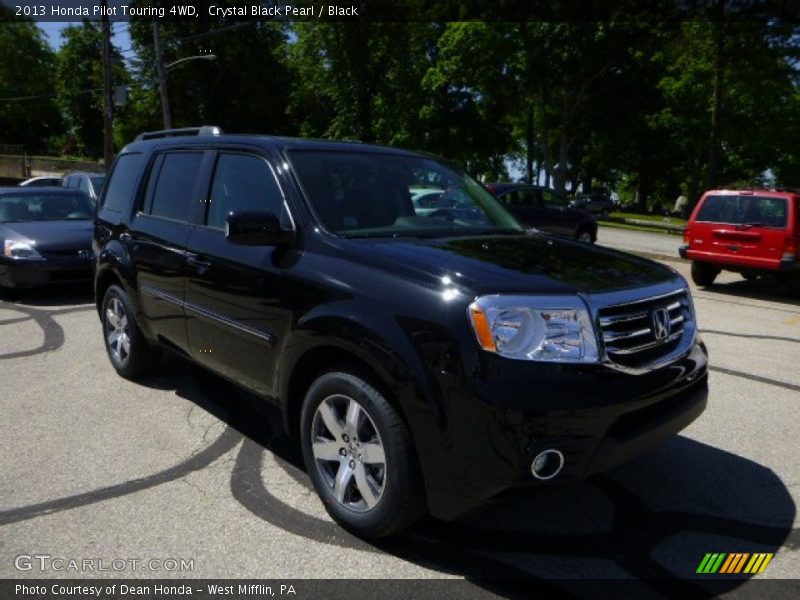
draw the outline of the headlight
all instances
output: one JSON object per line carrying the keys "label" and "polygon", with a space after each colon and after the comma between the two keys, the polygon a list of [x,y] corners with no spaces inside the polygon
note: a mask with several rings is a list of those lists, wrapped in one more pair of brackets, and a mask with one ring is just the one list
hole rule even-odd
{"label": "headlight", "polygon": [[559,297],[517,296],[496,295],[480,297],[468,307],[469,317],[479,343],[484,350],[509,358],[523,360],[580,363],[598,362],[598,352],[596,339],[589,314],[583,302],[575,296]]}
{"label": "headlight", "polygon": [[8,258],[17,259],[43,260],[43,258],[32,244],[18,241],[6,240],[4,244],[4,250],[3,255]]}

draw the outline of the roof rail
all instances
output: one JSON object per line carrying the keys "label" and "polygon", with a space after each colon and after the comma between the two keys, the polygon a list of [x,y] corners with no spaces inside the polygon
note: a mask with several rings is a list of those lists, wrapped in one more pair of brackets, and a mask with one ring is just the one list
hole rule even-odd
{"label": "roof rail", "polygon": [[199,127],[189,127],[140,133],[134,140],[138,141],[170,137],[194,135],[200,136],[205,135],[211,135],[216,136],[224,133],[220,127],[214,126],[203,126]]}

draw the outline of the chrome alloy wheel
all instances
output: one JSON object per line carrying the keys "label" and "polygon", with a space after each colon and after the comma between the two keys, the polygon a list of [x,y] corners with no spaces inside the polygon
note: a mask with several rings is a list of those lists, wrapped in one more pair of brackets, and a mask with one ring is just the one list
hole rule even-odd
{"label": "chrome alloy wheel", "polygon": [[350,397],[336,394],[325,398],[317,407],[313,420],[311,436],[313,453],[318,471],[338,502],[345,507],[356,512],[367,512],[375,507],[382,496],[386,483],[386,460],[383,444],[372,419],[360,404]]}
{"label": "chrome alloy wheel", "polygon": [[120,299],[116,297],[112,297],[107,307],[105,314],[105,327],[107,346],[115,362],[119,365],[124,365],[127,361],[130,355],[130,324],[123,304]]}

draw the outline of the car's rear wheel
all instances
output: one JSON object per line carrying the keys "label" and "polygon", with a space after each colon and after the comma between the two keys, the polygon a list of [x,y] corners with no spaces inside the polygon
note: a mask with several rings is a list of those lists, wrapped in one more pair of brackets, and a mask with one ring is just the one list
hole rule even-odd
{"label": "car's rear wheel", "polygon": [[699,286],[703,287],[712,285],[720,271],[715,267],[706,263],[694,261],[691,266],[691,276],[694,283]]}
{"label": "car's rear wheel", "polygon": [[128,295],[122,288],[116,285],[111,285],[107,290],[104,296],[101,314],[105,346],[112,365],[121,376],[128,378],[132,378],[143,375],[153,370],[159,363],[161,356],[160,348],[154,346],[148,342],[141,332],[135,320],[135,315]]}
{"label": "car's rear wheel", "polygon": [[590,244],[594,242],[591,230],[587,228],[582,228],[577,231],[576,236],[577,241]]}
{"label": "car's rear wheel", "polygon": [[351,531],[366,537],[383,537],[405,528],[424,514],[424,498],[421,477],[409,431],[395,410],[382,394],[364,378],[344,369],[325,373],[315,380],[306,393],[301,415],[301,442],[305,464],[316,490],[332,518]]}

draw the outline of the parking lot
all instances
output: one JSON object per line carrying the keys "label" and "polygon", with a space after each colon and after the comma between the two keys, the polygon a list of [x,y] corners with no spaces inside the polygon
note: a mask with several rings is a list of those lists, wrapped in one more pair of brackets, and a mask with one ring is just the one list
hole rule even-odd
{"label": "parking lot", "polygon": [[[700,327],[711,356],[710,395],[707,411],[681,435],[631,463],[579,484],[511,491],[477,513],[451,524],[429,519],[400,536],[373,544],[358,540],[332,523],[313,491],[294,446],[280,433],[279,416],[254,398],[177,357],[168,355],[160,375],[135,383],[117,377],[106,358],[90,287],[27,292],[13,302],[0,302],[0,381],[4,417],[0,422],[0,577],[43,577],[442,578],[526,578],[569,579],[681,577],[679,590],[690,592],[703,584],[694,571],[707,552],[771,552],[776,554],[759,578],[792,578],[800,571],[800,540],[797,511],[800,488],[798,404],[800,400],[800,308],[775,281],[746,282],[734,274],[723,274],[711,290],[693,290]],[[22,571],[16,556],[37,554],[63,559],[126,560],[125,569],[90,572],[56,570],[36,562]],[[747,577],[729,577],[731,589],[745,584]],[[688,263],[670,262],[688,279]],[[184,570],[164,568],[183,561]]]}

